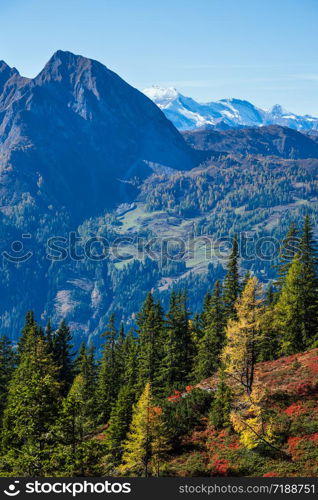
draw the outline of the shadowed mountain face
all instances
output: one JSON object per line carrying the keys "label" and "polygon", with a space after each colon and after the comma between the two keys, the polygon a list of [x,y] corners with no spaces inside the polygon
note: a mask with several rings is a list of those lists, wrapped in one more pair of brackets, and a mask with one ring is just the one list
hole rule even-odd
{"label": "shadowed mountain face", "polygon": [[185,139],[191,146],[200,150],[209,150],[230,153],[270,156],[275,156],[290,159],[295,159],[318,158],[318,141],[311,137],[289,128],[275,125],[270,126],[245,128],[241,129],[233,129],[225,131],[204,130],[188,131],[183,133]]}
{"label": "shadowed mountain face", "polygon": [[26,195],[42,210],[66,208],[74,220],[97,214],[128,197],[132,191],[131,181],[134,177],[143,178],[152,172],[147,162],[179,169],[187,169],[192,167],[190,152],[182,137],[159,109],[146,97],[100,63],[68,52],[57,51],[38,76],[32,80],[21,77],[17,71],[8,67],[4,62],[0,63],[0,138],[1,192],[2,206],[19,204]]}

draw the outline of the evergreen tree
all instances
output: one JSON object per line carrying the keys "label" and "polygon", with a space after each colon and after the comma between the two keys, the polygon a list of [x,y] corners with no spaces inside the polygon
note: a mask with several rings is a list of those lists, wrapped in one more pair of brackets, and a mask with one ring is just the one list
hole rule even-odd
{"label": "evergreen tree", "polygon": [[6,407],[4,412],[2,437],[3,449],[6,454],[5,460],[8,472],[12,472],[16,475],[26,475],[33,476],[45,474],[46,466],[50,453],[51,440],[50,429],[56,418],[59,400],[60,385],[57,376],[57,369],[51,355],[48,351],[45,339],[40,334],[34,320],[30,322],[27,320],[23,333],[23,347],[20,351],[19,363],[10,382]]}
{"label": "evergreen tree", "polygon": [[113,407],[109,421],[109,426],[106,432],[106,444],[109,455],[109,461],[112,467],[120,464],[123,450],[122,443],[125,438],[131,422],[132,414],[132,409],[134,402],[134,392],[131,386],[123,385],[120,389],[116,403]]}
{"label": "evergreen tree", "polygon": [[232,392],[230,388],[226,383],[225,378],[225,374],[222,366],[219,371],[219,379],[218,383],[211,406],[209,415],[209,419],[211,423],[215,428],[219,429],[231,426],[230,419],[231,408],[233,397]]}
{"label": "evergreen tree", "polygon": [[137,318],[139,345],[138,372],[138,386],[140,391],[142,391],[148,381],[151,384],[154,391],[157,389],[159,383],[158,380],[158,376],[163,356],[162,349],[163,314],[160,304],[155,304],[151,293],[149,293],[141,310]]}
{"label": "evergreen tree", "polygon": [[299,259],[301,266],[301,286],[303,298],[303,304],[302,306],[305,312],[305,320],[303,324],[303,338],[305,348],[310,348],[318,345],[318,293],[317,258],[317,252],[316,245],[313,234],[313,226],[307,213],[304,220],[299,247]]}
{"label": "evergreen tree", "polygon": [[[66,395],[72,383],[74,371],[72,370],[74,369],[71,350],[74,346],[71,344],[72,336],[70,329],[63,320],[59,328],[56,332],[53,338],[53,352],[54,360],[59,369],[58,374],[59,380],[61,384],[61,391],[63,396]],[[50,343],[49,346],[50,349]]]}
{"label": "evergreen tree", "polygon": [[275,283],[275,287],[280,291],[283,285],[292,262],[299,249],[299,243],[298,232],[296,226],[294,222],[292,222],[280,248],[279,261],[276,267],[278,277]]}
{"label": "evergreen tree", "polygon": [[0,339],[0,421],[1,421],[4,409],[6,404],[9,384],[13,374],[16,364],[17,359],[11,343],[9,339],[5,336],[1,336]]}
{"label": "evergreen tree", "polygon": [[189,324],[189,314],[186,302],[186,294],[181,292],[177,293],[173,291],[170,298],[170,305],[166,320],[164,346],[164,355],[162,364],[160,370],[159,380],[166,393],[170,392],[174,389],[184,387],[190,376],[192,367],[193,355],[193,346]]}
{"label": "evergreen tree", "polygon": [[227,273],[224,280],[223,292],[224,308],[225,319],[235,318],[236,312],[235,307],[235,303],[238,297],[240,292],[239,269],[239,253],[238,240],[236,234],[233,238],[232,248],[227,267]]}
{"label": "evergreen tree", "polygon": [[222,361],[224,365],[225,372],[240,382],[248,394],[251,394],[254,377],[254,372],[257,355],[257,347],[261,338],[260,321],[263,314],[263,309],[261,295],[261,288],[256,278],[252,276],[246,285],[241,295],[238,299],[235,306],[237,319],[230,319],[226,329],[226,343],[222,353]]}
{"label": "evergreen tree", "polygon": [[54,353],[54,337],[55,333],[53,328],[52,327],[50,319],[49,319],[46,326],[45,333],[45,337],[47,344],[48,351],[51,353]]}
{"label": "evergreen tree", "polygon": [[88,475],[94,475],[98,473],[98,462],[102,455],[101,444],[95,439],[91,439],[96,426],[94,404],[96,409],[96,401],[94,401],[94,388],[91,387],[91,363],[86,352],[86,358],[83,363],[81,372],[75,378],[69,393],[63,402],[60,414],[53,428],[53,434],[56,442],[50,460],[50,468],[54,475],[79,476],[84,477]]}
{"label": "evergreen tree", "polygon": [[209,301],[209,310],[205,310],[205,324],[202,338],[199,342],[198,352],[194,364],[194,373],[195,379],[199,381],[212,375],[216,370],[219,364],[219,356],[223,347],[224,339],[224,317],[222,297],[222,288],[221,283],[217,281]]}
{"label": "evergreen tree", "polygon": [[120,379],[121,375],[120,370],[120,361],[118,355],[116,342],[118,333],[115,324],[115,315],[111,314],[107,328],[105,332],[102,336],[105,338],[105,342],[103,346],[102,358],[99,372],[98,387],[98,401],[101,423],[107,422],[110,416],[112,408],[116,400],[120,387]]}

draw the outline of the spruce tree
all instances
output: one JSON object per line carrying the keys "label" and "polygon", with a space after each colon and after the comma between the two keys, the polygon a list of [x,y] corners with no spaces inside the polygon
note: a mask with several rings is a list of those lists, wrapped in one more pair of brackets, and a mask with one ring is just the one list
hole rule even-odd
{"label": "spruce tree", "polygon": [[13,349],[11,341],[7,337],[3,336],[0,339],[0,423],[6,404],[8,393],[9,384],[13,374],[16,364],[17,358],[16,354]]}
{"label": "spruce tree", "polygon": [[305,312],[305,320],[303,326],[303,337],[305,348],[310,348],[318,345],[318,293],[317,258],[317,249],[313,234],[313,226],[308,214],[304,217],[304,221],[299,246],[299,259],[301,266],[302,275],[301,276],[302,281],[301,286],[303,298],[303,308]]}
{"label": "spruce tree", "polygon": [[109,421],[109,425],[105,434],[107,450],[109,454],[108,460],[111,466],[119,466],[123,452],[123,448],[122,444],[125,438],[131,422],[132,414],[132,408],[135,400],[134,393],[131,386],[127,385],[123,385],[120,390],[115,404],[112,409]]}
{"label": "spruce tree", "polygon": [[105,338],[105,342],[103,348],[98,381],[98,403],[101,423],[107,422],[110,416],[112,408],[116,401],[120,386],[120,379],[121,375],[120,370],[120,360],[118,356],[118,352],[116,343],[118,333],[115,324],[115,315],[111,314],[106,331],[101,336]]}
{"label": "spruce tree", "polygon": [[193,345],[189,323],[189,314],[186,301],[186,294],[183,292],[178,292],[172,291],[170,299],[170,305],[166,320],[164,344],[164,355],[160,370],[160,383],[165,393],[169,393],[174,389],[182,389],[188,381],[191,375],[193,358]]}
{"label": "spruce tree", "polygon": [[96,426],[96,401],[94,395],[94,379],[92,361],[86,351],[80,373],[76,375],[70,390],[67,396],[63,401],[62,408],[53,428],[52,432],[55,440],[55,444],[50,459],[50,470],[54,475],[77,476],[84,477],[88,475],[95,475],[99,473],[98,466],[99,461],[103,452],[99,441],[93,438],[93,436]]}
{"label": "spruce tree", "polygon": [[277,278],[275,282],[275,286],[279,292],[282,287],[285,280],[293,259],[298,252],[299,248],[299,241],[298,232],[296,226],[294,222],[292,222],[285,237],[282,242],[280,250],[279,259],[278,263],[276,267],[277,271]]}
{"label": "spruce tree", "polygon": [[[74,366],[72,356],[72,352],[73,345],[71,344],[72,336],[70,329],[63,320],[59,328],[56,332],[53,338],[53,354],[54,360],[59,369],[58,374],[59,380],[61,384],[61,391],[63,396],[66,395],[72,383],[74,372],[73,373]],[[50,343],[49,346],[50,349]]]}
{"label": "spruce tree", "polygon": [[59,401],[60,387],[58,379],[58,371],[51,355],[48,351],[46,343],[34,320],[27,321],[23,333],[23,347],[20,351],[19,363],[10,382],[6,406],[3,417],[3,423],[2,440],[7,468],[16,475],[26,475],[33,476],[45,474],[47,462],[49,457],[52,444],[52,437],[49,430],[56,419]]}
{"label": "spruce tree", "polygon": [[219,364],[219,358],[224,342],[224,327],[225,327],[222,296],[222,285],[218,280],[215,284],[214,289],[209,301],[209,309],[205,311],[205,324],[202,338],[199,342],[198,352],[194,364],[194,373],[195,379],[199,381],[212,375],[216,371]]}
{"label": "spruce tree", "polygon": [[140,392],[142,391],[148,381],[152,386],[154,392],[158,386],[158,376],[163,355],[162,342],[163,318],[162,310],[160,304],[156,304],[151,293],[148,293],[146,300],[137,318],[139,346],[138,369],[138,378],[137,382]]}
{"label": "spruce tree", "polygon": [[219,429],[231,426],[230,419],[231,408],[233,397],[230,387],[226,384],[225,375],[223,367],[220,367],[218,384],[216,389],[209,414],[209,421],[215,428]]}
{"label": "spruce tree", "polygon": [[225,318],[228,319],[236,317],[235,304],[240,292],[239,269],[239,253],[238,240],[235,234],[233,238],[232,248],[227,267],[227,273],[224,280],[223,292],[224,310]]}

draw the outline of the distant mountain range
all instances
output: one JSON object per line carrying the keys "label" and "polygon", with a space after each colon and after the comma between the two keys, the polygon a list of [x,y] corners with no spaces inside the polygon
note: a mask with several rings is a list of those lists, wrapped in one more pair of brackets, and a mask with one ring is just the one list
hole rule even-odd
{"label": "distant mountain range", "polygon": [[[0,305],[0,333],[17,340],[26,311],[31,308],[44,322],[50,317],[55,327],[64,317],[74,331],[74,344],[102,331],[112,311],[130,327],[147,293],[151,289],[165,301],[171,288],[188,287],[192,312],[197,311],[204,294],[224,272],[224,262],[206,258],[200,241],[193,256],[187,246],[184,258],[168,260],[160,248],[163,238],[172,238],[171,252],[178,241],[191,242],[191,237],[205,235],[216,238],[243,231],[250,235],[282,237],[292,219],[299,222],[308,209],[314,218],[318,216],[318,140],[316,135],[309,135],[278,125],[259,126],[264,112],[241,100],[217,103],[208,129],[201,120],[203,129],[179,132],[171,121],[169,104],[186,108],[184,98],[161,95],[161,110],[147,97],[100,63],[68,52],[57,51],[35,79],[26,78],[2,61],[0,67],[0,280],[2,291]],[[94,237],[103,238],[118,250],[101,260],[83,254],[85,243]],[[249,268],[266,282],[273,274],[272,262],[251,260],[243,263],[243,269]],[[177,113],[179,129],[190,128],[189,123],[196,123],[189,109],[197,103],[188,99],[188,117]],[[47,256],[47,240],[58,236],[58,244],[50,255],[63,257],[58,261]],[[151,246],[148,254],[141,251],[145,242]],[[235,128],[227,128],[237,113]],[[71,234],[80,239],[80,243],[70,242]]]}
{"label": "distant mountain range", "polygon": [[200,103],[189,97],[182,95],[174,87],[166,88],[154,86],[143,91],[165,114],[179,130],[190,130],[203,127],[221,130],[232,128],[252,126],[279,125],[302,131],[318,130],[318,118],[307,115],[301,116],[285,110],[278,104],[274,105],[270,110],[264,110],[257,107],[245,100],[235,99],[222,99],[218,101],[204,103]]}

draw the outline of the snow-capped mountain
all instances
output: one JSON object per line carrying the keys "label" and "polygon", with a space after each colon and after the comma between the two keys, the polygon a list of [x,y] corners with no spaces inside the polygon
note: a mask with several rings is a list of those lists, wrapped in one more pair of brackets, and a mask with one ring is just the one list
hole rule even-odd
{"label": "snow-capped mountain", "polygon": [[200,103],[189,97],[183,96],[174,87],[167,88],[163,88],[156,86],[143,90],[144,94],[154,101],[158,106],[179,130],[189,130],[202,127],[207,128],[224,129],[251,126],[276,125],[284,126],[301,131],[318,130],[318,118],[307,115],[301,116],[287,111],[277,104],[271,110],[263,110],[244,100],[236,99],[222,99],[218,101],[205,103]]}

